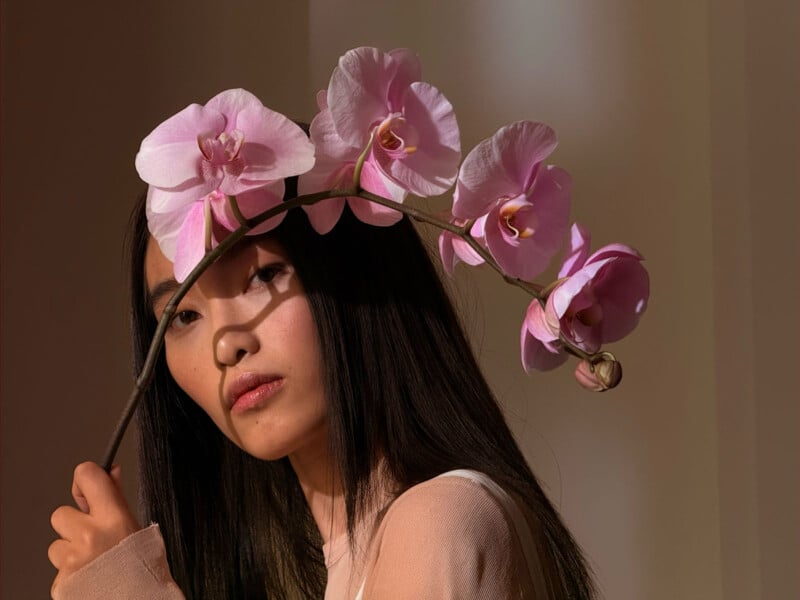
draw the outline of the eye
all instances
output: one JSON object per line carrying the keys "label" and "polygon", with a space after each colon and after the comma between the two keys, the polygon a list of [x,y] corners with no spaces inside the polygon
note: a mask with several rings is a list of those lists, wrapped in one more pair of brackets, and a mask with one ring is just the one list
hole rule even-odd
{"label": "eye", "polygon": [[175,329],[183,329],[199,318],[199,314],[197,312],[190,310],[184,310],[176,313],[170,322],[169,327]]}
{"label": "eye", "polygon": [[251,279],[251,285],[267,284],[272,283],[277,276],[285,272],[287,266],[283,263],[273,263],[260,267],[259,267]]}

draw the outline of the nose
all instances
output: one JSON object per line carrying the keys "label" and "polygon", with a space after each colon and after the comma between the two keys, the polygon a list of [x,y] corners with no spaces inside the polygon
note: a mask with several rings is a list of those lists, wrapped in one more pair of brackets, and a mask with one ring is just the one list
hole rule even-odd
{"label": "nose", "polygon": [[255,354],[260,348],[259,340],[251,329],[230,328],[219,333],[215,345],[215,358],[218,364],[222,366],[233,366],[237,364],[249,354]]}

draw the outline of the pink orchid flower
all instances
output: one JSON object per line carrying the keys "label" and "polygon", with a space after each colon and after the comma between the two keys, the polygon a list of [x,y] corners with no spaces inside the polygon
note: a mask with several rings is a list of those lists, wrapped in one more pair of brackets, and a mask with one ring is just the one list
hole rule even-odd
{"label": "pink orchid flower", "polygon": [[383,52],[375,48],[364,47],[351,50],[341,57],[327,88],[327,108],[330,112],[331,125],[325,128],[336,132],[328,141],[341,147],[341,153],[331,149],[329,155],[334,158],[350,157],[352,147],[361,150],[372,144],[367,162],[402,189],[423,197],[444,193],[455,181],[461,156],[459,131],[452,106],[438,89],[419,80],[421,71],[418,59],[409,49],[399,49]]}
{"label": "pink orchid flower", "polygon": [[589,233],[576,223],[572,229],[571,251],[559,274],[559,278],[567,278],[555,288],[548,298],[546,310],[549,322],[557,325],[567,338],[578,347],[589,353],[597,352],[602,344],[619,340],[633,331],[646,308],[649,297],[649,276],[642,264],[643,257],[634,249],[622,244],[613,244],[602,247],[586,259],[590,241]]}
{"label": "pink orchid flower", "polygon": [[[240,224],[232,212],[228,196],[235,196],[242,215],[248,219],[280,203],[284,189],[283,178],[307,171],[314,164],[314,148],[301,128],[283,116],[263,106],[255,96],[245,90],[237,89],[220,93],[203,106],[194,104],[165,121],[143,140],[136,158],[136,167],[142,179],[149,184],[147,203],[148,225],[166,257],[175,263],[176,278],[181,282],[202,257],[206,249],[206,229],[211,229],[210,241],[213,248],[225,230],[235,230]],[[284,215],[280,215],[252,229],[247,235],[258,235],[276,226]]]}
{"label": "pink orchid flower", "polygon": [[619,340],[629,334],[636,326],[647,305],[649,297],[649,275],[641,264],[642,256],[632,248],[621,244],[606,245],[589,257],[590,236],[579,224],[572,226],[570,249],[559,273],[560,282],[549,295],[545,307],[536,299],[530,304],[522,330],[521,340],[523,366],[528,370],[532,368],[546,370],[562,363],[566,358],[560,338],[562,336],[587,353],[596,353],[602,344]]}
{"label": "pink orchid flower", "polygon": [[530,281],[543,271],[559,248],[567,230],[570,204],[571,178],[564,170],[554,166],[546,166],[541,163],[557,145],[554,131],[544,124],[520,121],[501,128],[492,137],[481,142],[469,153],[460,169],[453,204],[454,217],[465,219],[477,219],[476,224],[482,232],[488,249],[506,275]]}
{"label": "pink orchid flower", "polygon": [[[321,92],[317,98],[321,112],[312,121],[310,129],[311,140],[316,149],[317,158],[314,167],[299,178],[298,193],[304,195],[328,189],[345,189],[352,186],[357,160],[363,150],[355,146],[347,146],[336,132],[325,94]],[[392,225],[402,218],[401,212],[358,197],[342,197],[324,200],[315,204],[303,206],[313,228],[320,234],[328,233],[338,221],[347,202],[357,219],[369,224],[380,226]],[[370,161],[365,161],[361,173],[360,184],[365,190],[400,203],[405,199],[406,191],[397,185]]]}
{"label": "pink orchid flower", "polygon": [[157,127],[143,140],[136,158],[136,168],[141,178],[151,186],[151,210],[160,213],[170,212],[195,201],[217,190],[226,195],[236,195],[265,186],[277,180],[305,172],[314,165],[314,148],[301,128],[284,116],[263,106],[253,94],[240,89],[221,92],[204,105],[192,104]]}

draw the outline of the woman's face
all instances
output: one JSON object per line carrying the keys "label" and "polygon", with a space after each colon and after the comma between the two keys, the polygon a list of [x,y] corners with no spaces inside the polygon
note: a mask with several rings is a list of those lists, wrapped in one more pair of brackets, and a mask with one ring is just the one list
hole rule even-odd
{"label": "woman's face", "polygon": [[[263,239],[246,241],[231,250],[205,272],[181,301],[165,337],[166,360],[174,380],[206,412],[225,435],[242,449],[257,458],[272,460],[305,452],[318,452],[327,446],[326,408],[318,337],[306,296],[299,280],[283,249],[275,241]],[[176,286],[172,266],[151,237],[144,266],[154,315],[159,319]]]}

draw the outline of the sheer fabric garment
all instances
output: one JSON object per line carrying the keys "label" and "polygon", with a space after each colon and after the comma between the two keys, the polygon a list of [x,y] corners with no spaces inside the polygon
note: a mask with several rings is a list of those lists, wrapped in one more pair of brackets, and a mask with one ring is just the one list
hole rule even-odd
{"label": "sheer fabric garment", "polygon": [[[325,600],[490,599],[547,598],[546,590],[539,588],[542,582],[536,545],[530,522],[513,499],[486,475],[473,471],[460,470],[447,473],[412,487],[391,503],[375,526],[361,528],[352,550],[345,534],[323,546],[328,574]],[[57,589],[53,600],[183,600],[183,595],[169,575],[163,541],[156,524],[134,534],[69,577]]]}

